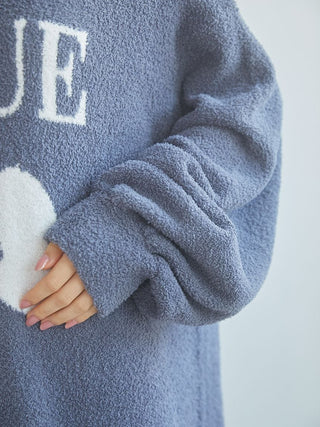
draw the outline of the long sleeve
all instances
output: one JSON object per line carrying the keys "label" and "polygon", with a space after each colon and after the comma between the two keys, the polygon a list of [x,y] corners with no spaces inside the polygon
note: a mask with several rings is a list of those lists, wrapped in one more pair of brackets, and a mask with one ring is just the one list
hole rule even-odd
{"label": "long sleeve", "polygon": [[274,68],[266,52],[245,23],[234,0],[190,0],[180,26],[180,54],[184,56],[185,71],[181,89],[181,104],[184,114],[177,119],[166,138],[148,147],[135,157],[106,170],[91,186],[89,195],[63,212],[46,232],[43,238],[58,244],[73,262],[98,310],[97,316],[105,317],[129,297],[133,297],[137,307],[145,316],[190,325],[199,325],[213,323],[235,315],[254,298],[264,281],[270,265],[275,235],[280,184],[282,102]]}

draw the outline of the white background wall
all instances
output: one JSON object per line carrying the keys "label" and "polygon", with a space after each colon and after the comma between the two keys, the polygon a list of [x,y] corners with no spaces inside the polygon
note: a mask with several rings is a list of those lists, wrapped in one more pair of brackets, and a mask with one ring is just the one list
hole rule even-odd
{"label": "white background wall", "polygon": [[271,265],[268,276],[256,298],[237,315],[220,323],[222,386],[226,427],[320,427],[320,213],[320,0],[237,0],[240,11],[252,31],[265,48],[275,66],[284,102],[282,183],[276,241]]}

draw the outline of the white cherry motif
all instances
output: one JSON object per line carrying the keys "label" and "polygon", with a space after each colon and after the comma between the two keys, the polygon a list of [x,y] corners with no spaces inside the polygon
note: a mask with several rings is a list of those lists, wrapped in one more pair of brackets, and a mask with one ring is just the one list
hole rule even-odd
{"label": "white cherry motif", "polygon": [[48,244],[42,237],[47,229],[57,219],[51,199],[39,180],[26,171],[22,171],[17,164],[15,167],[7,167],[0,171],[0,271],[0,300],[12,309],[26,314],[34,306],[23,309],[19,309],[19,302],[23,295],[30,289],[45,275],[48,271],[35,271],[34,268],[38,260],[44,252]]}

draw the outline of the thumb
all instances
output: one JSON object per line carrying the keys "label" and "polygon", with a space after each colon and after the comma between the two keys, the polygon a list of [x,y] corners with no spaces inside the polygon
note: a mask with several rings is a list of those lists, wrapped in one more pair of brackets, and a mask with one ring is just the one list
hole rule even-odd
{"label": "thumb", "polygon": [[59,259],[62,256],[63,252],[58,245],[57,245],[52,242],[50,242],[47,247],[45,251],[38,261],[35,267],[35,271],[41,270],[45,270],[52,267]]}

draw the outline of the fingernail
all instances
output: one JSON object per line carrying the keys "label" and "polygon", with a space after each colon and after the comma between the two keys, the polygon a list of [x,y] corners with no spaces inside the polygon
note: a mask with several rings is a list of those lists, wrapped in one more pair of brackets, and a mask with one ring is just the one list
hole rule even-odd
{"label": "fingernail", "polygon": [[26,323],[27,326],[31,326],[38,322],[40,319],[39,320],[36,316],[32,315],[31,316],[27,318]]}
{"label": "fingernail", "polygon": [[40,259],[38,261],[35,267],[36,272],[37,271],[43,269],[49,260],[49,258],[47,254],[43,254],[45,255],[42,255]]}
{"label": "fingernail", "polygon": [[28,307],[32,305],[31,302],[30,302],[26,300],[22,300],[20,303],[20,308],[23,309]]}
{"label": "fingernail", "polygon": [[55,325],[52,322],[48,321],[44,321],[44,322],[40,324],[40,328],[41,330],[45,330]]}
{"label": "fingernail", "polygon": [[65,328],[67,329],[77,324],[79,322],[76,320],[72,320],[67,322],[66,321]]}

